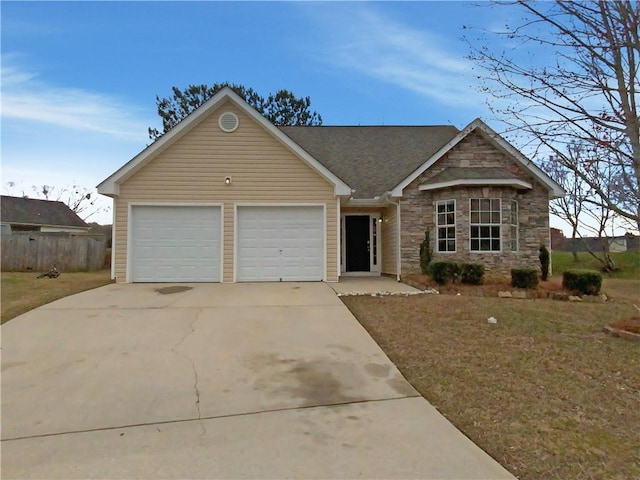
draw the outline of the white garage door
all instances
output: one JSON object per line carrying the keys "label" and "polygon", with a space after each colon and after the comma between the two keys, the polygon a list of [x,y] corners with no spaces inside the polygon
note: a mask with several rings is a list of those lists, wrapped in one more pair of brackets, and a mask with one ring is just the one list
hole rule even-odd
{"label": "white garage door", "polygon": [[276,206],[254,207],[245,206],[237,208],[237,224],[236,281],[320,281],[324,279],[324,207],[289,206],[285,207]]}
{"label": "white garage door", "polygon": [[131,280],[136,282],[220,282],[221,236],[221,213],[219,207],[165,206],[132,206],[132,243]]}

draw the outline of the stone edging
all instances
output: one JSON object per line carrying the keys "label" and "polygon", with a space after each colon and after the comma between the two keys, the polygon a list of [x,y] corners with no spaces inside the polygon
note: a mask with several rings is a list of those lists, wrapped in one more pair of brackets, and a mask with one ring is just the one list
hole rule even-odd
{"label": "stone edging", "polygon": [[606,326],[602,329],[610,335],[615,337],[624,338],[640,342],[640,334],[619,329],[610,326]]}
{"label": "stone edging", "polygon": [[390,296],[406,296],[428,294],[439,294],[439,291],[435,289],[429,289],[427,290],[423,290],[407,292],[394,292],[388,291],[366,292],[357,291],[349,292],[337,293],[337,297],[346,296],[371,296],[375,297]]}

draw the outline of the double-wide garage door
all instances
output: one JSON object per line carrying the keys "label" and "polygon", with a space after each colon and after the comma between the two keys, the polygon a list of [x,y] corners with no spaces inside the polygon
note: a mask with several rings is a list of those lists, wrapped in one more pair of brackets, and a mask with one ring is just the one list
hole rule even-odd
{"label": "double-wide garage door", "polygon": [[[131,280],[136,282],[221,282],[222,248],[221,208],[208,206],[133,206],[131,220]],[[237,206],[235,254],[236,281],[318,281],[324,279],[324,208],[316,206]]]}

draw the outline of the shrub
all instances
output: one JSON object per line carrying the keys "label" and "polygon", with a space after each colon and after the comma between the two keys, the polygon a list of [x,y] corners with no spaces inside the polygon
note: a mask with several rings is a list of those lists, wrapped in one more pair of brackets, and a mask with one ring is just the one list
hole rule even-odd
{"label": "shrub", "polygon": [[539,250],[539,257],[541,265],[541,277],[543,281],[546,281],[548,277],[549,271],[550,259],[550,255],[549,251],[546,246],[542,244]]}
{"label": "shrub", "polygon": [[466,284],[479,285],[483,283],[484,271],[484,265],[479,263],[463,263],[460,268],[461,272],[460,271],[461,282]]}
{"label": "shrub", "polygon": [[599,293],[602,283],[602,276],[599,272],[591,270],[586,270],[574,269],[563,272],[563,279],[562,286],[568,290],[581,293],[581,294],[592,295]]}
{"label": "shrub", "polygon": [[537,269],[533,268],[512,268],[511,271],[511,286],[518,288],[532,289],[537,287],[538,283],[538,274]]}
{"label": "shrub", "polygon": [[434,281],[441,285],[450,282],[456,282],[460,273],[460,266],[457,262],[451,261],[437,261],[430,264],[430,272]]}
{"label": "shrub", "polygon": [[429,273],[429,265],[432,259],[432,253],[430,237],[430,233],[428,229],[425,232],[425,237],[420,246],[420,265],[422,273],[426,275]]}

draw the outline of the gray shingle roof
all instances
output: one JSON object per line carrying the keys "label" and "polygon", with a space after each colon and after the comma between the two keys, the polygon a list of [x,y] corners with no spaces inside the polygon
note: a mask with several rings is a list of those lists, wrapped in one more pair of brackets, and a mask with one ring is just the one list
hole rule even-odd
{"label": "gray shingle roof", "polygon": [[51,201],[8,196],[0,196],[1,221],[4,223],[16,224],[39,225],[71,226],[76,227],[88,227],[88,225],[79,217],[65,204],[59,201]]}
{"label": "gray shingle roof", "polygon": [[374,198],[392,189],[460,132],[453,126],[312,126],[306,127],[282,126],[278,128],[322,164],[346,183],[356,190],[352,197],[361,199]]}

